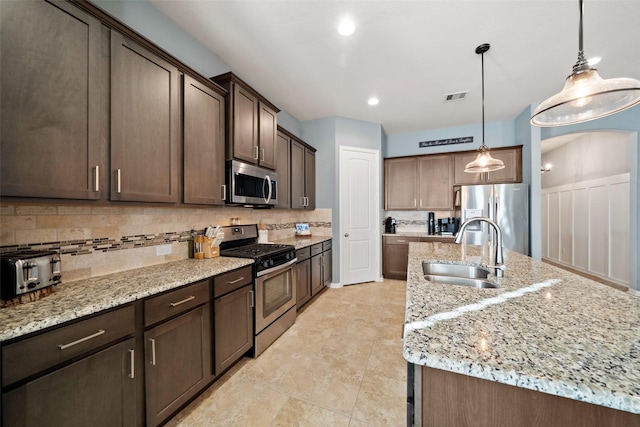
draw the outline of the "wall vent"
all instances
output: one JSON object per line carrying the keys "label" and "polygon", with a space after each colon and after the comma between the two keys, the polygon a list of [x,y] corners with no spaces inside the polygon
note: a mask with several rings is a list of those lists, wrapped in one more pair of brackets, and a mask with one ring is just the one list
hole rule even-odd
{"label": "wall vent", "polygon": [[468,92],[469,91],[462,91],[464,92],[453,93],[445,95],[444,100],[444,102],[447,102],[460,101],[465,99]]}

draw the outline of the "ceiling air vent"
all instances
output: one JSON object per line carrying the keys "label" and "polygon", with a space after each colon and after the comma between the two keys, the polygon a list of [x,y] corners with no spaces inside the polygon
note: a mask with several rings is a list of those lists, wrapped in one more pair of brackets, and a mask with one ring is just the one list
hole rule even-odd
{"label": "ceiling air vent", "polygon": [[444,102],[447,102],[460,101],[465,99],[468,92],[469,91],[465,91],[463,92],[453,93],[445,95],[444,100]]}

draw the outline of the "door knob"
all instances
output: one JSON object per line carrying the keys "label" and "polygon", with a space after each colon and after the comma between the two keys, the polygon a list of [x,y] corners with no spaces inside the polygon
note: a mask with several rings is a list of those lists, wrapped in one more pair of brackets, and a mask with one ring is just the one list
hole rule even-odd
{"label": "door knob", "polygon": [[349,235],[350,234],[346,233],[345,232],[344,237],[349,237]]}

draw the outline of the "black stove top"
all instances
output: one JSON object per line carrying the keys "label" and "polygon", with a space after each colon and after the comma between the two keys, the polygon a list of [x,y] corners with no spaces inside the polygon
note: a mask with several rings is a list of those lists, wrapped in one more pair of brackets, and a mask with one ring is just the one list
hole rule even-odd
{"label": "black stove top", "polygon": [[222,250],[221,256],[241,257],[245,258],[258,259],[291,251],[296,249],[293,245],[271,244],[263,244],[255,243]]}
{"label": "black stove top", "polygon": [[258,232],[256,224],[244,225],[221,227],[224,234],[224,239],[220,246],[220,256],[247,258],[255,260],[255,264],[254,272],[258,276],[274,271],[278,267],[295,261],[296,253],[294,245],[272,244],[257,243]]}

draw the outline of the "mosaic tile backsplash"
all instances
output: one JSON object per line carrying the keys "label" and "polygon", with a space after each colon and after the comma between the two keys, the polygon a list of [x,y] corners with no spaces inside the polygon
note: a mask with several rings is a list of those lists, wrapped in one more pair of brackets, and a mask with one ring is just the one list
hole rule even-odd
{"label": "mosaic tile backsplash", "polygon": [[[147,207],[23,204],[5,204],[0,205],[0,252],[20,250],[57,250],[62,255],[63,281],[76,280],[187,258],[188,254],[188,243],[192,230],[201,231],[208,225],[230,225],[231,218],[238,218],[241,224],[262,223],[269,231],[269,241],[293,237],[296,222],[308,222],[314,235],[331,236],[331,209],[317,209],[313,211],[233,208]],[[170,255],[158,255],[157,248],[162,245],[171,245]]]}

